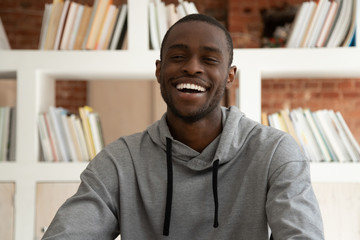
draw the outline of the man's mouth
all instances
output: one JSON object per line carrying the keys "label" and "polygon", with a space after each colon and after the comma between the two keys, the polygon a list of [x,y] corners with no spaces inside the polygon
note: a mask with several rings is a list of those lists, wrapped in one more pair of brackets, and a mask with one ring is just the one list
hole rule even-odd
{"label": "man's mouth", "polygon": [[193,93],[201,93],[206,91],[207,90],[203,87],[195,84],[189,83],[180,83],[176,85],[177,90],[182,91],[180,92]]}

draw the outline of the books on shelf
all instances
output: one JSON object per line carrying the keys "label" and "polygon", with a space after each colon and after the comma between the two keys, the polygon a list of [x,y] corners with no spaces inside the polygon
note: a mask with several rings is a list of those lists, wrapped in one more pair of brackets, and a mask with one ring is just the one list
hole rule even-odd
{"label": "books on shelf", "polygon": [[16,123],[16,112],[14,107],[6,106],[2,106],[4,107],[0,107],[0,162],[3,161],[14,161],[15,159],[15,145]]}
{"label": "books on shelf", "polygon": [[92,6],[82,4],[72,0],[53,0],[53,2],[45,4],[39,43],[39,49],[50,50],[90,50],[123,49],[126,47],[127,17],[127,4],[115,5],[112,0],[95,0]]}
{"label": "books on shelf", "polygon": [[288,110],[283,110],[270,114],[262,113],[262,121],[270,126],[286,132],[292,135],[304,151],[305,155],[313,162],[360,162],[360,148],[359,144],[351,132],[342,115],[339,111],[335,112],[332,110],[322,110],[312,111],[308,109],[297,108],[290,111]]}
{"label": "books on shelf", "polygon": [[79,115],[77,115],[70,113],[64,108],[50,106],[48,111],[39,113],[38,123],[38,127],[42,152],[44,161],[54,162],[61,161],[65,162],[84,161],[89,161],[98,153],[99,153],[104,146],[103,134],[100,119],[98,113],[94,112],[90,106],[79,107]]}
{"label": "books on shelf", "polygon": [[180,0],[179,1],[178,5],[171,3],[167,5],[160,0],[151,0],[148,5],[149,19],[150,49],[160,49],[161,43],[164,36],[166,32],[176,21],[185,16],[194,13],[198,13],[196,6],[193,2],[184,1]]}
{"label": "books on shelf", "polygon": [[301,4],[296,14],[289,36],[286,47],[290,48],[307,47],[344,47],[352,45],[355,34],[357,0],[320,0],[316,1],[306,1]]}

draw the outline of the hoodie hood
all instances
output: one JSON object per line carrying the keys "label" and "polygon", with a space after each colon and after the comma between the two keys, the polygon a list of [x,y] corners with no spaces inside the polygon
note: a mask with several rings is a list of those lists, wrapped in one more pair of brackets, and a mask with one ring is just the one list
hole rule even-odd
{"label": "hoodie hood", "polygon": [[172,157],[174,161],[177,161],[182,164],[193,170],[200,171],[209,168],[213,166],[214,161],[219,160],[219,165],[223,164],[235,158],[235,155],[239,153],[239,150],[245,142],[246,138],[255,126],[257,123],[250,121],[244,121],[245,115],[236,107],[231,107],[229,108],[221,107],[222,115],[222,119],[223,129],[221,134],[200,153],[184,144],[176,140],[171,135],[166,120],[166,114],[163,115],[160,121],[150,126],[147,131],[152,141],[166,152],[167,138],[172,139]]}

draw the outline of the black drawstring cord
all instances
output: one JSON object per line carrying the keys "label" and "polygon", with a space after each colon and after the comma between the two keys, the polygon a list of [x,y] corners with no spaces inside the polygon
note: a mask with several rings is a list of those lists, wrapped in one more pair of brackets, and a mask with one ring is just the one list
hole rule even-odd
{"label": "black drawstring cord", "polygon": [[214,222],[213,227],[216,228],[217,228],[219,224],[218,223],[218,197],[217,184],[218,176],[217,178],[218,172],[219,160],[215,160],[213,164],[213,173],[212,178],[213,192],[215,208],[214,218]]}
{"label": "black drawstring cord", "polygon": [[167,164],[167,191],[166,202],[165,217],[163,229],[163,235],[168,236],[169,234],[170,223],[171,213],[172,200],[173,186],[173,178],[172,157],[172,141],[170,138],[166,138],[166,144]]}

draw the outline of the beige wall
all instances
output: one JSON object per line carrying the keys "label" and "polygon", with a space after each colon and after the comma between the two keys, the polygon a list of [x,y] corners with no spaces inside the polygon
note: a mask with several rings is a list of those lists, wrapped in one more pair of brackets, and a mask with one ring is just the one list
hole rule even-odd
{"label": "beige wall", "polygon": [[89,81],[88,88],[88,103],[95,111],[99,113],[104,134],[105,143],[107,144],[115,140],[120,137],[144,130],[155,121],[161,118],[162,114],[166,111],[166,107],[161,97],[158,83],[154,80],[147,80],[137,81],[131,80],[127,81],[111,80],[98,80],[96,81]]}

